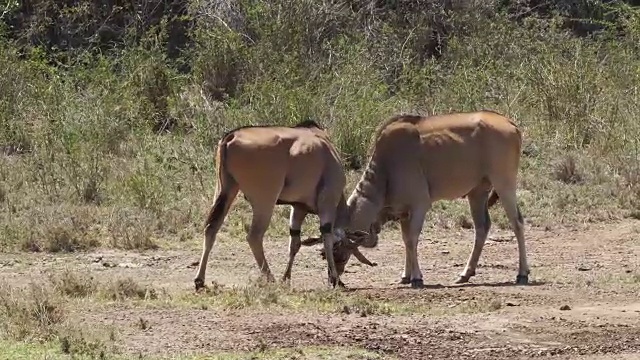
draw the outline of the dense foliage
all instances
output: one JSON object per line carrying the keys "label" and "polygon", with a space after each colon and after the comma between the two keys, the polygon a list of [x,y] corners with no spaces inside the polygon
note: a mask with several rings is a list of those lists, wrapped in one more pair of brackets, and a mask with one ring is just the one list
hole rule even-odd
{"label": "dense foliage", "polygon": [[[66,1],[50,0],[4,1],[0,6],[0,164],[0,248],[59,251],[80,249],[106,242],[117,247],[151,248],[160,240],[190,240],[199,236],[203,213],[214,198],[213,150],[220,134],[241,124],[290,124],[310,118],[326,125],[350,168],[361,168],[372,131],[381,120],[400,112],[441,113],[489,108],[513,117],[526,134],[520,200],[532,225],[603,219],[636,214],[640,198],[638,155],[640,103],[640,12],[633,1],[431,0],[299,0],[224,0]],[[468,216],[464,201],[438,205],[428,223],[456,227]],[[241,237],[243,228],[232,226],[248,219],[246,204],[229,217],[228,234]],[[284,238],[284,232],[270,232]]]}

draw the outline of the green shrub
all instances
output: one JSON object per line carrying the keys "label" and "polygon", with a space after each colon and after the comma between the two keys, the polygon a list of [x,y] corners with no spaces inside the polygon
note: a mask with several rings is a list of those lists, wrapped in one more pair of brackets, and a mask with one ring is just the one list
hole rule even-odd
{"label": "green shrub", "polygon": [[[215,187],[214,150],[222,132],[247,124],[290,124],[312,118],[326,127],[349,169],[364,167],[371,136],[380,122],[398,112],[440,113],[493,109],[514,118],[524,133],[525,147],[521,170],[520,198],[526,218],[534,224],[607,219],[640,212],[638,173],[640,94],[636,89],[640,77],[638,8],[618,2],[605,4],[560,2],[522,14],[522,2],[414,2],[242,0],[238,2],[179,2],[184,13],[179,20],[173,8],[152,16],[154,24],[140,24],[130,19],[129,7],[114,15],[114,43],[104,42],[104,31],[91,28],[96,19],[88,9],[67,9],[61,22],[50,22],[45,12],[31,13],[17,5],[9,7],[2,21],[16,25],[0,32],[0,246],[5,249],[76,251],[104,244],[129,249],[150,249],[201,234],[202,217],[210,205]],[[74,39],[74,47],[55,47],[46,41],[37,45],[24,40],[49,36],[39,28],[28,30],[26,24],[50,24],[66,36],[86,36],[95,30],[98,42]],[[435,226],[460,226],[465,204],[435,206],[429,222]],[[223,230],[235,238],[243,232],[247,207],[243,200]],[[286,211],[277,211],[276,229],[285,229]],[[79,20],[90,21],[77,34],[70,31]],[[187,31],[176,56],[177,36]],[[187,27],[181,31],[171,27],[179,22]]]}

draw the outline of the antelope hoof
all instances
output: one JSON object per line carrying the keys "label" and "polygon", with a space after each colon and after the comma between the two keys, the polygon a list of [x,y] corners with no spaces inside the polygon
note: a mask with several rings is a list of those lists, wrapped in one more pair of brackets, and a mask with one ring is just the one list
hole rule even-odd
{"label": "antelope hoof", "polygon": [[461,275],[455,282],[456,284],[460,284],[469,282],[471,276],[469,275]]}
{"label": "antelope hoof", "polygon": [[204,280],[199,278],[195,278],[197,279],[194,279],[195,289],[197,291],[205,287]]}
{"label": "antelope hoof", "polygon": [[423,279],[415,279],[411,280],[411,287],[415,289],[419,289],[424,288],[424,286]]}
{"label": "antelope hoof", "polygon": [[517,275],[516,280],[516,284],[521,285],[527,285],[528,283],[528,275]]}
{"label": "antelope hoof", "polygon": [[401,277],[401,279],[399,283],[400,284],[407,284],[411,283],[410,277],[406,276],[408,277]]}

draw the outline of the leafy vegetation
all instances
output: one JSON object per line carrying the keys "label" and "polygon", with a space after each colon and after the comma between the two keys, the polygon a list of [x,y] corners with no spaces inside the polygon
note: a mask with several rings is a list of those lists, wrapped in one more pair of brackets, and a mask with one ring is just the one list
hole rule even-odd
{"label": "leafy vegetation", "polygon": [[[203,215],[211,203],[215,186],[213,152],[220,133],[244,124],[291,124],[311,117],[326,126],[350,169],[360,169],[371,134],[379,122],[398,112],[441,113],[489,108],[513,116],[525,134],[520,193],[523,211],[531,225],[545,226],[582,221],[599,221],[639,213],[638,160],[639,75],[640,13],[633,2],[555,2],[555,6],[536,1],[296,1],[146,1],[118,7],[91,0],[67,4],[46,0],[31,2],[6,1],[1,10],[0,59],[0,246],[3,250],[76,251],[102,245],[128,249],[152,249],[186,242],[197,247]],[[463,200],[437,204],[426,226],[457,226],[468,223],[468,207]],[[242,198],[222,230],[228,236],[241,237],[250,215]],[[278,209],[270,233],[282,237],[287,209]],[[497,225],[507,226],[502,210],[492,210]],[[351,174],[350,191],[358,174]]]}

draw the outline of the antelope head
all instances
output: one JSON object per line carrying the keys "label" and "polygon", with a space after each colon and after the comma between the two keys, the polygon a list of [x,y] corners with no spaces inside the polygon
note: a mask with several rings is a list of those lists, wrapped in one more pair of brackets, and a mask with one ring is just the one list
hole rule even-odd
{"label": "antelope head", "polygon": [[[377,266],[377,263],[369,261],[359,250],[359,246],[369,238],[369,233],[362,231],[341,231],[337,230],[335,235],[337,239],[334,244],[333,251],[334,259],[339,276],[343,274],[347,263],[352,255],[361,262],[369,266]],[[307,238],[300,243],[305,246],[311,246],[322,243],[322,237],[318,237],[316,238]],[[326,259],[324,247],[320,248],[320,254],[323,259]]]}

